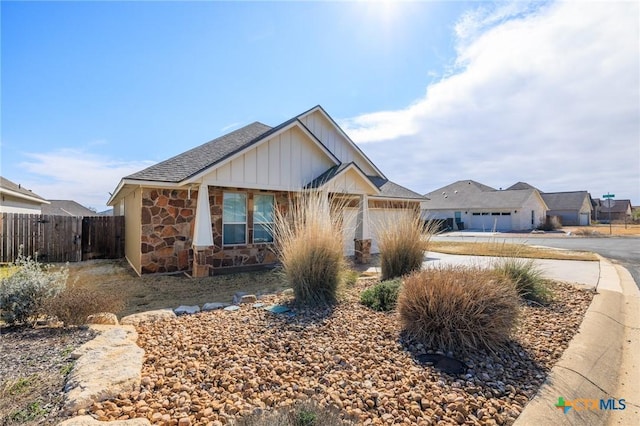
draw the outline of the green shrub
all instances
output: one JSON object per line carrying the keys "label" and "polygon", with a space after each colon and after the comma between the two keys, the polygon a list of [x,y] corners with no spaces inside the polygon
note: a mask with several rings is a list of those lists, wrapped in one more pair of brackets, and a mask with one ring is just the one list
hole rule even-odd
{"label": "green shrub", "polygon": [[351,422],[341,419],[338,410],[332,407],[322,407],[316,402],[311,399],[306,401],[298,402],[291,407],[278,409],[272,412],[265,412],[258,414],[254,414],[240,419],[234,423],[237,426],[336,426],[353,424]]}
{"label": "green shrub", "polygon": [[86,320],[89,315],[105,312],[117,314],[126,306],[121,296],[94,289],[84,287],[73,284],[68,286],[60,293],[46,302],[45,307],[47,314],[55,316],[67,326],[85,324]]}
{"label": "green shrub", "polygon": [[57,295],[64,290],[68,276],[68,267],[64,267],[54,270],[53,265],[44,265],[29,257],[25,257],[20,253],[14,265],[17,269],[13,274],[0,280],[0,314],[3,320],[12,325],[22,323],[33,326],[39,318],[45,314],[44,308],[47,300]]}
{"label": "green shrub", "polygon": [[516,321],[519,310],[519,300],[517,292],[512,282],[490,271],[475,267],[450,267],[432,268],[414,273],[406,277],[398,298],[398,305],[402,326],[409,336],[429,348],[464,352],[484,347],[494,349],[507,340]]}
{"label": "green shrub", "polygon": [[395,309],[399,292],[402,282],[399,278],[392,280],[384,281],[363,291],[360,296],[360,302],[364,305],[376,311],[390,311]]}
{"label": "green shrub", "polygon": [[427,248],[428,241],[436,225],[431,221],[426,227],[420,216],[420,212],[408,206],[405,210],[399,210],[396,214],[388,215],[375,229],[380,254],[381,274],[381,279],[386,280],[403,276],[413,271],[420,269],[424,260],[424,252]]}
{"label": "green shrub", "polygon": [[337,299],[338,291],[346,264],[343,252],[343,219],[339,202],[333,202],[326,192],[305,192],[296,194],[286,210],[276,209],[273,229],[276,248],[286,279],[293,289],[296,301],[303,304],[316,305],[333,304]]}
{"label": "green shrub", "polygon": [[506,277],[513,282],[519,295],[523,298],[536,301],[542,303],[549,301],[551,293],[546,281],[532,259],[524,259],[507,257],[498,259],[494,265],[494,271],[498,274]]}

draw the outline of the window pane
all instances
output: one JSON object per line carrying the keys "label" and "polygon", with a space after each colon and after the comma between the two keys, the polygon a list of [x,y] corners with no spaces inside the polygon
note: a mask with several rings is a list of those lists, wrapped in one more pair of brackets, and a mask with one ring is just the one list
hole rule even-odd
{"label": "window pane", "polygon": [[223,224],[223,245],[240,244],[246,244],[246,228],[245,224]]}
{"label": "window pane", "polygon": [[274,195],[264,195],[258,194],[254,196],[254,223],[273,223]]}
{"label": "window pane", "polygon": [[246,223],[246,194],[234,193],[223,193],[223,223]]}
{"label": "window pane", "polygon": [[273,242],[273,238],[271,233],[270,226],[265,224],[254,224],[254,243],[266,243]]}

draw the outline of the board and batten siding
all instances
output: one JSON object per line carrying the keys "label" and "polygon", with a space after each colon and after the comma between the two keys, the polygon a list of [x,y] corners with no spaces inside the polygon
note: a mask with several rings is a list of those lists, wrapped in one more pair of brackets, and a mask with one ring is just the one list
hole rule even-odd
{"label": "board and batten siding", "polygon": [[203,178],[203,183],[214,186],[229,186],[241,188],[253,188],[269,190],[286,190],[297,189],[308,183],[334,165],[334,163],[321,148],[298,128],[294,127],[271,138],[252,149],[217,168]]}
{"label": "board and batten siding", "polygon": [[124,197],[124,213],[119,206],[118,214],[124,214],[125,218],[125,257],[136,272],[137,274],[141,275],[141,219],[142,197],[142,190],[139,186]]}
{"label": "board and batten siding", "polygon": [[355,162],[366,175],[378,175],[361,153],[353,147],[349,141],[342,135],[330,121],[326,119],[320,111],[316,111],[301,118],[301,122],[343,163]]}

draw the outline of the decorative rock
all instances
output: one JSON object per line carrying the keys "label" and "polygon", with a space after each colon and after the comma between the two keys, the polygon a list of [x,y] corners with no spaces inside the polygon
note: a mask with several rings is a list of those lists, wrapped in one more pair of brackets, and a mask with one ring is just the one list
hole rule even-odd
{"label": "decorative rock", "polygon": [[214,302],[203,304],[202,311],[210,311],[222,309],[230,305],[228,303]]}
{"label": "decorative rock", "polygon": [[240,309],[240,307],[236,305],[231,305],[224,308],[225,311],[236,311]]}
{"label": "decorative rock", "polygon": [[232,302],[233,305],[237,305],[241,303],[242,297],[248,294],[249,293],[243,292],[236,292],[233,297]]}
{"label": "decorative rock", "polygon": [[87,316],[86,324],[91,324],[112,325],[119,325],[119,323],[116,315],[112,313],[106,312],[103,312]]}
{"label": "decorative rock", "polygon": [[264,307],[264,303],[255,303],[251,306],[254,308],[260,308]]}
{"label": "decorative rock", "polygon": [[200,309],[198,305],[189,306],[185,305],[181,305],[173,311],[177,315],[194,314],[200,312]]}
{"label": "decorative rock", "polygon": [[256,303],[257,299],[256,295],[248,294],[247,295],[243,295],[240,300],[240,304],[243,304]]}
{"label": "decorative rock", "polygon": [[161,309],[160,310],[156,310],[133,314],[122,318],[120,321],[120,325],[131,325],[136,326],[144,322],[152,322],[175,318],[176,316],[172,309]]}

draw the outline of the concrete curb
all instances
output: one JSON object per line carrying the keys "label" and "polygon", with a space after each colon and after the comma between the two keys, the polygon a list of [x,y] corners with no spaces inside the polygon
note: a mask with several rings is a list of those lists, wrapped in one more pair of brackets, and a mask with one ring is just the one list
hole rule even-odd
{"label": "concrete curb", "polygon": [[[546,424],[565,425],[594,425],[611,424],[624,425],[637,424],[640,415],[638,401],[640,381],[640,359],[637,351],[640,334],[638,327],[640,298],[635,284],[626,269],[600,258],[600,279],[595,296],[577,333],[559,361],[552,369],[546,381],[518,418],[514,425]],[[565,413],[563,409],[556,407],[561,397],[576,404]],[[600,410],[601,398],[613,409]],[[622,409],[621,399],[627,407]],[[583,400],[598,400],[595,403]]]}

